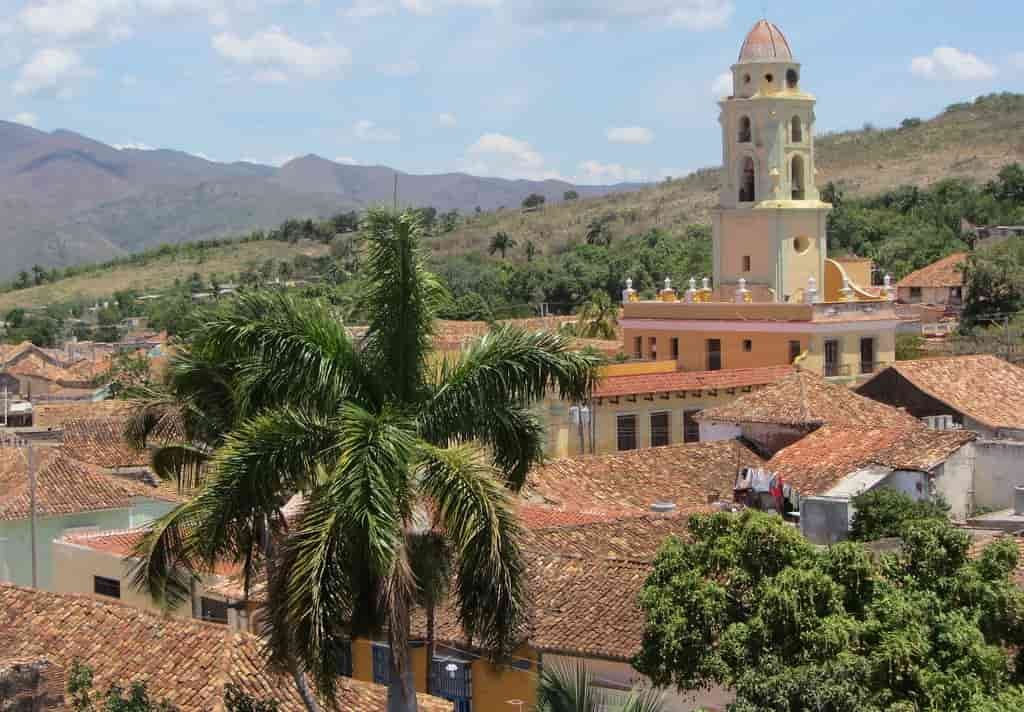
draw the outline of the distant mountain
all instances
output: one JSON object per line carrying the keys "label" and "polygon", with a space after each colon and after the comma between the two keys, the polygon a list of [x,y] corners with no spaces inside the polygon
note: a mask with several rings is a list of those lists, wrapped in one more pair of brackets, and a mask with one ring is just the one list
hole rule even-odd
{"label": "distant mountain", "polygon": [[[228,164],[213,162],[180,151],[119,149],[63,129],[49,133],[18,124],[0,121],[0,281],[31,265],[58,266],[103,260],[160,244],[203,239],[275,226],[290,217],[318,217],[392,201],[395,171],[387,167],[343,165],[312,155],[297,158],[279,168],[242,162]],[[457,209],[464,212],[518,206],[528,193],[542,193],[550,203],[560,201],[565,191],[575,189],[583,198],[634,189],[636,185],[588,187],[557,181],[529,181],[474,177],[466,174],[416,175],[398,173],[400,202],[404,205],[433,206],[442,211]]]}

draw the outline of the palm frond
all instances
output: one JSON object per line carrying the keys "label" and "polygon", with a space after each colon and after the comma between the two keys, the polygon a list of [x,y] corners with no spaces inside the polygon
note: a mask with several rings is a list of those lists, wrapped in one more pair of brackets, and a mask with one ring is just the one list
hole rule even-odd
{"label": "palm frond", "polygon": [[377,386],[369,373],[364,370],[358,351],[346,333],[340,319],[326,303],[300,299],[285,294],[256,292],[239,297],[212,314],[193,334],[193,342],[204,352],[233,368],[231,388],[240,416],[255,414],[265,408],[285,403],[322,413],[343,399],[373,400]]}
{"label": "palm frond", "polygon": [[594,688],[592,676],[586,664],[578,660],[575,664],[565,664],[557,663],[544,665],[540,676],[537,694],[537,704],[539,712],[597,712],[605,700],[598,690]]}
{"label": "palm frond", "polygon": [[138,589],[147,594],[158,604],[169,610],[176,608],[191,599],[191,583],[198,577],[194,564],[196,559],[189,534],[193,531],[196,516],[192,502],[181,505],[153,522],[148,533],[139,541],[132,553],[131,557],[134,562],[130,572],[133,584]]}
{"label": "palm frond", "polygon": [[455,593],[461,623],[470,640],[487,649],[506,654],[512,649],[524,632],[527,603],[525,564],[520,551],[520,529],[505,487],[479,451],[468,445],[447,448],[425,446],[421,483],[422,493],[434,503],[440,525],[451,543],[456,562]]}
{"label": "palm frond", "polygon": [[363,225],[364,239],[367,249],[367,287],[361,307],[367,316],[369,328],[364,341],[366,349],[372,354],[382,375],[386,374],[389,390],[398,401],[408,402],[415,401],[421,388],[435,314],[446,298],[445,290],[440,281],[426,269],[420,241],[423,233],[421,219],[417,211],[396,214],[380,209],[371,209],[365,216]]}
{"label": "palm frond", "polygon": [[151,460],[152,469],[158,476],[167,481],[173,481],[177,483],[179,492],[184,493],[191,492],[197,489],[203,482],[205,469],[210,457],[210,451],[205,448],[199,448],[188,444],[180,443],[165,445],[154,450]]}

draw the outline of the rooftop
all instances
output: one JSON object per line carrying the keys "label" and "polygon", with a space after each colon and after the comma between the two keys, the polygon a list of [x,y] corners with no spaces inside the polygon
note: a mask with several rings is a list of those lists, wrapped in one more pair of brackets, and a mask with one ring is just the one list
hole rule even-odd
{"label": "rooftop", "polygon": [[[54,594],[0,584],[0,655],[4,659],[43,659],[66,672],[77,659],[94,670],[96,690],[102,690],[115,683],[125,686],[136,680],[145,680],[152,698],[165,699],[183,712],[221,712],[225,686],[232,682],[255,697],[279,699],[282,712],[304,712],[292,682],[267,670],[260,641],[251,635],[228,631],[224,627],[186,619],[153,615],[125,605],[78,596]],[[386,710],[386,688],[342,677],[339,682],[338,703],[342,709]],[[421,695],[419,707],[427,712],[451,711],[451,703]]]}
{"label": "rooftop", "polygon": [[67,421],[78,419],[92,419],[110,417],[125,417],[133,410],[133,403],[123,400],[105,400],[101,401],[83,401],[44,403],[34,405],[33,412],[33,423],[35,427],[44,428],[62,428]]}
{"label": "rooftop", "polygon": [[771,366],[769,367],[690,372],[680,371],[667,373],[615,376],[606,377],[600,381],[594,391],[594,397],[601,398],[653,393],[663,393],[743,388],[766,385],[777,381],[792,372],[792,366]]}
{"label": "rooftop", "polygon": [[765,19],[760,19],[749,32],[741,48],[738,60],[739,63],[759,61],[793,61],[793,56],[788,42],[778,27]]}
{"label": "rooftop", "polygon": [[[57,448],[38,448],[35,455],[39,458],[36,491],[36,511],[39,516],[60,516],[82,512],[129,508],[140,498],[177,502],[179,499],[170,487],[150,484],[142,478],[108,474],[95,466],[73,460]],[[20,520],[30,517],[30,489],[28,473],[23,451],[13,448],[0,448],[0,521]]]}
{"label": "rooftop", "polygon": [[843,385],[832,383],[808,371],[798,370],[755,393],[743,396],[721,406],[704,410],[696,416],[697,420],[737,423],[755,423],[805,427],[814,427],[827,424],[853,426],[884,427],[924,427],[916,419],[904,412],[857,394]]}
{"label": "rooftop", "polygon": [[961,268],[967,258],[967,253],[959,252],[940,259],[926,266],[907,275],[896,284],[898,288],[911,288],[957,287],[963,285],[963,273]]}
{"label": "rooftop", "polygon": [[148,466],[150,462],[150,453],[146,450],[139,450],[131,446],[124,438],[125,418],[93,418],[91,419],[74,419],[65,421],[63,429],[63,449],[77,460],[108,469]]}
{"label": "rooftop", "polygon": [[880,466],[889,470],[904,470],[929,472],[977,436],[967,431],[939,431],[922,428],[858,427],[827,425],[778,452],[766,465],[767,469],[779,475],[803,495],[825,495],[854,471],[873,466]]}
{"label": "rooftop", "polygon": [[702,511],[711,497],[731,496],[739,467],[763,464],[764,459],[738,441],[726,440],[661,447],[604,455],[552,460],[532,471],[527,482],[526,495],[531,501],[577,511],[613,513],[648,512],[655,502],[675,503],[678,512]]}
{"label": "rooftop", "polygon": [[952,409],[991,429],[1024,429],[1024,370],[992,355],[971,355],[895,362],[866,383],[871,382],[891,372],[897,373],[926,394],[944,403]]}

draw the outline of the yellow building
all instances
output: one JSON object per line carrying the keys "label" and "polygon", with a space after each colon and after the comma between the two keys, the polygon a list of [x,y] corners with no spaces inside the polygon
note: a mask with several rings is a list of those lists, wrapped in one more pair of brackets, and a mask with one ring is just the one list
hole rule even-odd
{"label": "yellow building", "polygon": [[623,350],[637,359],[670,361],[683,371],[712,371],[786,365],[800,357],[802,366],[830,378],[853,380],[874,373],[894,359],[897,318],[893,304],[897,291],[887,276],[883,287],[871,287],[871,263],[855,259],[832,260],[827,257],[826,217],[832,206],[821,201],[816,182],[814,139],[814,97],[804,90],[788,41],[776,26],[762,19],[749,33],[732,68],[733,94],[720,102],[723,150],[723,171],[718,206],[713,212],[713,277],[690,278],[686,291],[673,290],[669,279],[655,300],[640,302],[629,280],[623,295]]}

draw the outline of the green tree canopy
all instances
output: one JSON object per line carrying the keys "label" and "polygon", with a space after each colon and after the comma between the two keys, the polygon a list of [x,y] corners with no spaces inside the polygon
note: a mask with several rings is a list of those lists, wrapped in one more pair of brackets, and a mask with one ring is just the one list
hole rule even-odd
{"label": "green tree canopy", "polygon": [[656,684],[691,689],[724,684],[737,693],[732,712],[880,712],[884,710],[983,710],[1011,712],[1024,700],[1019,662],[1008,652],[1024,643],[1024,595],[1009,578],[1017,563],[1017,546],[1008,540],[990,544],[976,561],[968,558],[969,537],[945,521],[922,520],[905,527],[902,551],[875,556],[860,543],[844,542],[825,550],[817,549],[777,516],[750,511],[737,515],[722,513],[692,517],[688,541],[671,540],[662,550],[639,599],[647,618],[642,650],[633,664]]}
{"label": "green tree canopy", "polygon": [[910,525],[924,521],[946,521],[950,507],[945,502],[925,500],[916,501],[906,494],[887,487],[882,487],[860,494],[852,500],[856,512],[851,527],[851,538],[860,541],[871,541],[887,537],[902,537]]}

